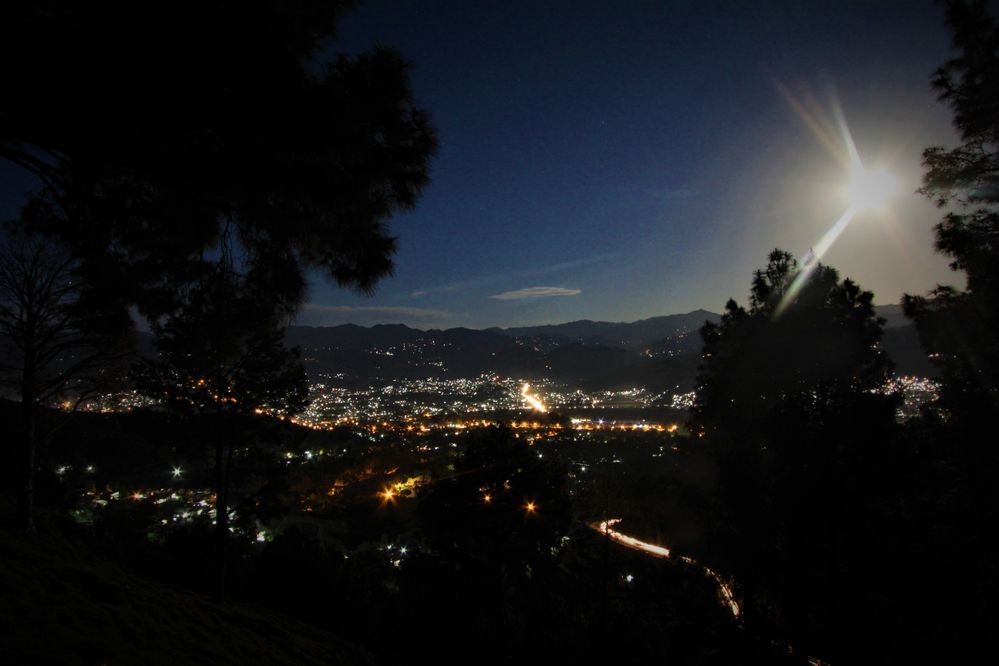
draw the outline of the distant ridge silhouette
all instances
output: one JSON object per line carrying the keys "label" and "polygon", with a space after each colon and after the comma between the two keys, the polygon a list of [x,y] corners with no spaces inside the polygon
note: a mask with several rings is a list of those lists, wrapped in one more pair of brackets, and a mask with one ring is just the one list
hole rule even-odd
{"label": "distant ridge silhouette", "polygon": [[[698,331],[704,321],[717,321],[720,315],[701,309],[687,313],[653,317],[632,322],[608,322],[580,320],[558,324],[523,327],[476,329],[463,328],[421,330],[401,324],[381,324],[368,327],[351,324],[325,327],[292,325],[286,333],[287,343],[300,346],[310,374],[342,374],[345,378],[360,381],[475,377],[487,373],[528,378],[545,378],[592,387],[645,386],[654,390],[692,390],[702,344]],[[926,358],[912,324],[904,318],[898,305],[878,306],[878,314],[887,320],[884,343],[901,374],[932,375],[932,368]]]}

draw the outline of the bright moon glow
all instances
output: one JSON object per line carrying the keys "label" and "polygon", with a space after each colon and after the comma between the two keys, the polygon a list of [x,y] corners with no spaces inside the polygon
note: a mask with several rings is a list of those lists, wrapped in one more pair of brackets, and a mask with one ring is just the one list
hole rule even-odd
{"label": "bright moon glow", "polygon": [[[779,317],[793,302],[815,268],[835,242],[857,216],[866,212],[881,209],[898,190],[898,180],[893,174],[881,168],[865,168],[843,113],[838,104],[834,105],[832,110],[836,123],[826,121],[822,114],[811,112],[780,84],[779,89],[798,114],[815,134],[850,173],[845,190],[848,200],[847,208],[818,241],[803,257],[799,271],[775,308],[773,317]],[[843,147],[835,139],[835,125],[838,125]]]}
{"label": "bright moon glow", "polygon": [[897,177],[885,170],[867,169],[858,164],[854,169],[847,188],[852,208],[858,212],[881,208],[897,191],[898,187]]}

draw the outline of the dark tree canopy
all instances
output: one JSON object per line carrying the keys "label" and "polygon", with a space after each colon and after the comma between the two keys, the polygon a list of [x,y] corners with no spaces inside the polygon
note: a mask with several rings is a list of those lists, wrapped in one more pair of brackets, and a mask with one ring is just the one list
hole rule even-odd
{"label": "dark tree canopy", "polygon": [[992,527],[999,518],[999,488],[995,481],[999,466],[998,451],[987,435],[999,405],[999,173],[999,22],[986,2],[946,2],[946,17],[956,55],[933,74],[932,85],[949,108],[962,143],[954,148],[930,147],[923,152],[925,170],[922,191],[944,209],[944,216],[934,229],[936,249],[950,259],[953,270],[964,272],[964,289],[940,285],[927,296],[906,296],[903,303],[907,315],[915,319],[920,338],[940,374],[942,419],[929,419],[925,428],[940,448],[933,470],[933,504],[940,507],[939,522],[926,529],[949,536],[941,550],[954,552],[959,563],[949,568],[942,581],[959,597],[953,635],[971,636],[970,645],[984,653],[987,631],[968,631],[968,626],[994,615],[992,606],[997,587],[997,551]]}
{"label": "dark tree canopy", "polygon": [[904,304],[907,315],[914,317],[923,343],[938,368],[943,384],[943,404],[954,416],[963,417],[995,410],[999,403],[999,338],[995,335],[999,322],[999,25],[983,2],[948,2],[947,17],[957,55],[936,71],[931,82],[939,97],[951,107],[962,144],[954,148],[932,147],[924,150],[924,182],[921,191],[948,211],[935,229],[936,249],[950,258],[953,270],[965,272],[965,290],[941,285],[927,297],[906,296]]}
{"label": "dark tree canopy", "polygon": [[[303,266],[316,268],[342,285],[367,290],[391,271],[394,240],[385,225],[392,213],[412,207],[428,178],[429,161],[436,149],[436,137],[426,112],[413,101],[404,60],[388,48],[319,62],[349,2],[187,2],[96,0],[80,2],[46,1],[4,3],[0,25],[0,154],[39,175],[66,213],[55,229],[98,269],[149,293],[149,288],[185,272],[186,260],[217,244],[224,223],[231,223],[251,265],[280,274],[279,285],[291,301],[303,295]],[[154,299],[142,305],[153,313],[160,304]]]}
{"label": "dark tree canopy", "polygon": [[172,316],[152,325],[157,359],[147,364],[140,377],[144,390],[189,413],[266,413],[285,416],[299,413],[307,405],[307,380],[297,349],[285,349],[283,340],[285,321],[274,314],[272,305],[260,298],[268,296],[239,275],[220,264],[184,295],[182,308]]}
{"label": "dark tree canopy", "polygon": [[308,390],[307,376],[298,350],[284,347],[284,331],[290,310],[274,303],[271,289],[250,274],[243,274],[233,269],[228,242],[223,238],[223,256],[215,263],[205,262],[199,279],[177,293],[177,306],[168,316],[152,321],[156,359],[143,363],[135,374],[144,393],[159,398],[182,413],[205,419],[215,455],[216,527],[219,537],[219,595],[224,595],[230,495],[236,449],[244,453],[254,438],[252,428],[246,430],[256,413],[284,418],[301,412],[307,404]]}
{"label": "dark tree canopy", "polygon": [[746,433],[747,424],[771,424],[776,414],[792,411],[818,426],[832,418],[842,417],[855,401],[884,385],[893,367],[880,345],[883,323],[874,315],[873,296],[848,279],[840,281],[835,270],[820,264],[805,277],[802,288],[777,312],[799,272],[797,263],[788,252],[773,250],[767,266],[754,274],[749,311],[730,300],[719,325],[708,323],[700,330],[705,343],[693,416],[701,427]]}
{"label": "dark tree canopy", "polygon": [[870,293],[823,264],[801,271],[790,253],[774,249],[765,268],[754,273],[748,310],[730,299],[720,324],[707,323],[701,330],[704,345],[692,422],[716,465],[718,489],[712,521],[716,526],[712,537],[718,568],[734,576],[744,603],[745,621],[762,632],[785,636],[798,648],[819,656],[836,656],[843,632],[855,632],[863,622],[858,614],[843,610],[856,602],[857,575],[841,546],[857,528],[871,484],[865,477],[879,475],[877,458],[894,425],[895,398],[877,393],[886,386],[893,366],[880,346],[882,322],[875,314]]}

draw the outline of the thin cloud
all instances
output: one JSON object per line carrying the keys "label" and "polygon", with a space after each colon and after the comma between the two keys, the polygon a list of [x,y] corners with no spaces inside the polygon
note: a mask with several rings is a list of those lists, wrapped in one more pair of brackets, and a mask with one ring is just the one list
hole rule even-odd
{"label": "thin cloud", "polygon": [[551,297],[558,297],[575,296],[580,294],[582,290],[569,288],[537,286],[516,290],[508,291],[490,296],[490,298],[498,300],[512,300]]}
{"label": "thin cloud", "polygon": [[442,285],[421,288],[411,292],[409,296],[413,298],[421,298],[428,295],[453,292],[465,289],[513,279],[551,274],[582,266],[603,262],[620,256],[623,252],[615,251],[584,258],[547,265],[535,266],[530,268],[487,275],[468,280],[464,280]]}

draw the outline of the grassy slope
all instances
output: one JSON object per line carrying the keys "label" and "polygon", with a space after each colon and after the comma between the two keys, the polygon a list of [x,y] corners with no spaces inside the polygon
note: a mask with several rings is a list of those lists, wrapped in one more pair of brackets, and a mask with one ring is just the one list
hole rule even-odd
{"label": "grassy slope", "polygon": [[0,527],[0,662],[7,664],[230,664],[370,664],[370,659],[363,651],[315,628],[257,608],[216,604],[208,599],[132,575],[49,530],[31,538],[18,537]]}

